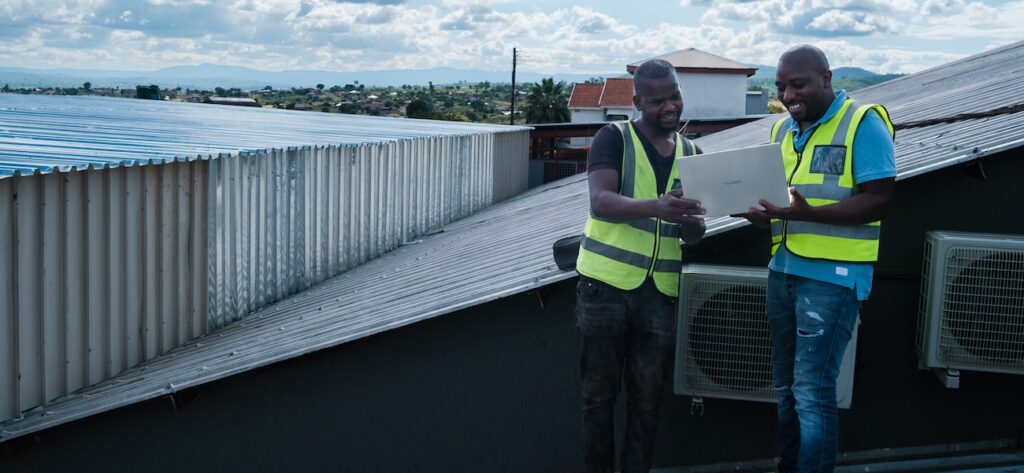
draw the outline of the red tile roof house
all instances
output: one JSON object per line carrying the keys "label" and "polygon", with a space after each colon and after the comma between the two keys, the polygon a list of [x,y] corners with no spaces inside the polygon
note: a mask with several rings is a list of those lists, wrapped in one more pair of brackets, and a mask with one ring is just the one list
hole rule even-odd
{"label": "red tile roof house", "polygon": [[633,78],[610,78],[603,84],[592,84],[578,83],[574,85],[568,105],[572,114],[572,122],[576,123],[587,122],[600,122],[622,120],[632,118],[634,111],[632,103],[633,87]]}

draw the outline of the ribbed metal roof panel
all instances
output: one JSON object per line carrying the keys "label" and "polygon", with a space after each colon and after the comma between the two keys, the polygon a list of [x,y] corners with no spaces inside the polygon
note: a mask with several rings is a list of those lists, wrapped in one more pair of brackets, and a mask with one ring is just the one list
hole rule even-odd
{"label": "ribbed metal roof panel", "polygon": [[201,104],[86,96],[51,96],[0,94],[0,178],[17,173],[27,174],[152,164],[214,158],[246,152],[316,146],[360,145],[407,140],[424,137],[493,133],[521,130],[528,128],[484,124],[308,112]]}

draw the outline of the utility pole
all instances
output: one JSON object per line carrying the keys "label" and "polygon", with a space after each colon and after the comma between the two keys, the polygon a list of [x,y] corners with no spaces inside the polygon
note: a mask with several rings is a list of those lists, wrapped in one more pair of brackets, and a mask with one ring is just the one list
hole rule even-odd
{"label": "utility pole", "polygon": [[517,53],[516,48],[513,48],[512,75],[512,89],[510,121],[510,125],[514,125],[515,110],[516,94],[516,86],[515,88],[516,81],[515,79],[516,75]]}

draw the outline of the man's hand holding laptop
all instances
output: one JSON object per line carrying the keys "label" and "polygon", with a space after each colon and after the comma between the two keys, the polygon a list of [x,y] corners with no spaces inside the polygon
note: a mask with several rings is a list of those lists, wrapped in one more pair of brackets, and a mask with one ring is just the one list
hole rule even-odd
{"label": "man's hand holding laptop", "polygon": [[762,206],[762,210],[751,206],[746,213],[736,214],[731,216],[745,218],[753,224],[761,226],[765,226],[769,225],[772,218],[789,220],[808,220],[812,209],[804,197],[794,188],[790,186],[789,190],[790,200],[790,207],[780,207],[773,205],[765,199],[760,199],[758,203]]}
{"label": "man's hand holding laptop", "polygon": [[655,203],[655,215],[662,220],[683,225],[688,224],[703,224],[706,211],[701,205],[700,201],[683,197],[683,191],[680,189],[674,189],[662,195]]}

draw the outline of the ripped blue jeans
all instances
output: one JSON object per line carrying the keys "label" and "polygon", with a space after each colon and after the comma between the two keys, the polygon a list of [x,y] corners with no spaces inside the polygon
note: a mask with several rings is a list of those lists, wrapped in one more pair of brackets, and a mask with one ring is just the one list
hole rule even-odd
{"label": "ripped blue jeans", "polygon": [[778,395],[778,421],[781,462],[786,471],[805,473],[832,472],[835,466],[838,440],[838,421],[836,383],[842,359],[857,319],[860,304],[853,289],[808,278],[771,271],[768,280],[766,308],[774,352],[773,365],[774,384]]}

